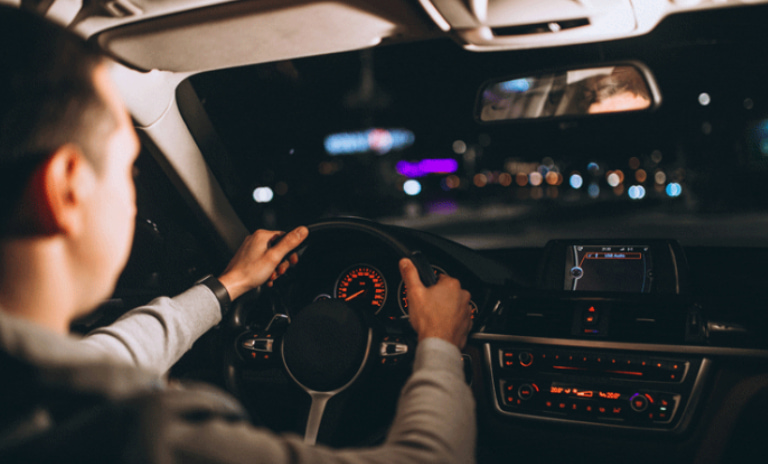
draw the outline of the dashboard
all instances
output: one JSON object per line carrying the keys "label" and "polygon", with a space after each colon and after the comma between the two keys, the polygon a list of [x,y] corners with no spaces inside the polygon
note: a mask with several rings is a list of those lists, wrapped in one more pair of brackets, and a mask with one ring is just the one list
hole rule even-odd
{"label": "dashboard", "polygon": [[[480,462],[506,462],[511,454],[546,461],[569,458],[570,450],[588,451],[597,445],[604,453],[626,453],[627,448],[637,450],[626,462],[666,462],[700,461],[703,454],[736,456],[730,435],[745,427],[755,410],[768,414],[768,384],[768,342],[758,335],[768,325],[761,311],[732,311],[727,309],[730,294],[711,282],[739,280],[737,273],[751,273],[763,260],[755,257],[740,267],[732,260],[749,250],[683,249],[675,240],[556,240],[537,250],[493,250],[480,253],[443,238],[415,230],[381,226],[392,236],[428,257],[436,274],[444,273],[457,278],[472,295],[474,310],[473,330],[465,350],[465,369],[478,405]],[[290,271],[274,294],[294,312],[321,299],[340,299],[367,316],[393,346],[407,346],[404,351],[380,356],[390,369],[377,374],[361,395],[370,402],[360,411],[394,411],[399,383],[407,378],[415,335],[409,324],[407,294],[391,251],[370,241],[340,234],[302,252],[301,265]],[[712,277],[712,269],[725,260],[735,267],[728,276]],[[762,440],[754,439],[739,449],[761,449]],[[252,388],[264,391],[264,382],[251,375]],[[513,445],[523,440],[531,445],[522,450]],[[713,439],[723,433],[722,424],[729,424],[725,438]],[[264,373],[266,362],[250,365]],[[760,288],[746,299],[767,293]],[[768,430],[765,421],[755,430]]]}

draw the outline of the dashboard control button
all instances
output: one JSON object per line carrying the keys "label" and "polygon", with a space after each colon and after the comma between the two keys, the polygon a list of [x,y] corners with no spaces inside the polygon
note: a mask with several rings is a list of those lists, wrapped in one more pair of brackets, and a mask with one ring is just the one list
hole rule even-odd
{"label": "dashboard control button", "polygon": [[500,360],[502,367],[507,368],[512,368],[515,364],[515,352],[508,350],[500,350],[499,355],[500,353]]}
{"label": "dashboard control button", "polygon": [[585,327],[593,327],[597,325],[599,320],[599,311],[593,306],[591,306],[585,310],[582,317],[582,320]]}
{"label": "dashboard control button", "polygon": [[518,389],[518,397],[523,400],[528,400],[532,398],[535,394],[536,390],[535,386],[530,384],[522,384]]}
{"label": "dashboard control button", "polygon": [[534,359],[533,355],[529,352],[521,352],[518,357],[519,362],[522,367],[528,367],[532,365]]}
{"label": "dashboard control button", "polygon": [[630,405],[633,410],[637,412],[642,412],[646,410],[649,405],[649,401],[647,397],[639,393],[635,393],[630,399]]}

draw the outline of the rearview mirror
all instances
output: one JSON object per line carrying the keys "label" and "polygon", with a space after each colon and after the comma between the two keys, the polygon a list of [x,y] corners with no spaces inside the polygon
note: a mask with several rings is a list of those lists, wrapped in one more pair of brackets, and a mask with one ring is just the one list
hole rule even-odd
{"label": "rearview mirror", "polygon": [[660,102],[660,96],[651,73],[642,65],[635,63],[624,63],[616,65],[563,70],[528,76],[493,80],[484,84],[479,93],[477,108],[477,117],[481,122],[568,117],[593,114],[639,111],[655,108]]}

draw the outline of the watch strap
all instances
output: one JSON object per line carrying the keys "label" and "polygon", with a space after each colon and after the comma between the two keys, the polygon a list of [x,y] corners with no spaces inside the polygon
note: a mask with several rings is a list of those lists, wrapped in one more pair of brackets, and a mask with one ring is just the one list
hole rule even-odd
{"label": "watch strap", "polygon": [[222,316],[223,317],[228,313],[232,302],[229,293],[222,283],[213,275],[209,274],[201,279],[195,284],[199,285],[203,285],[209,288],[213,292],[219,303]]}

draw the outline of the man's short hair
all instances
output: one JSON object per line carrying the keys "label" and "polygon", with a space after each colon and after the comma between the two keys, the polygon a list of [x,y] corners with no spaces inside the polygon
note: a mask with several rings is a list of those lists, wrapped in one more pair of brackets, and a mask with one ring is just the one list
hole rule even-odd
{"label": "man's short hair", "polygon": [[64,28],[50,22],[33,13],[0,5],[0,237],[11,233],[13,217],[32,173],[59,148],[70,143],[78,145],[88,160],[98,169],[100,164],[100,150],[105,138],[116,126],[116,120],[94,86],[94,71],[104,58],[97,48]]}

